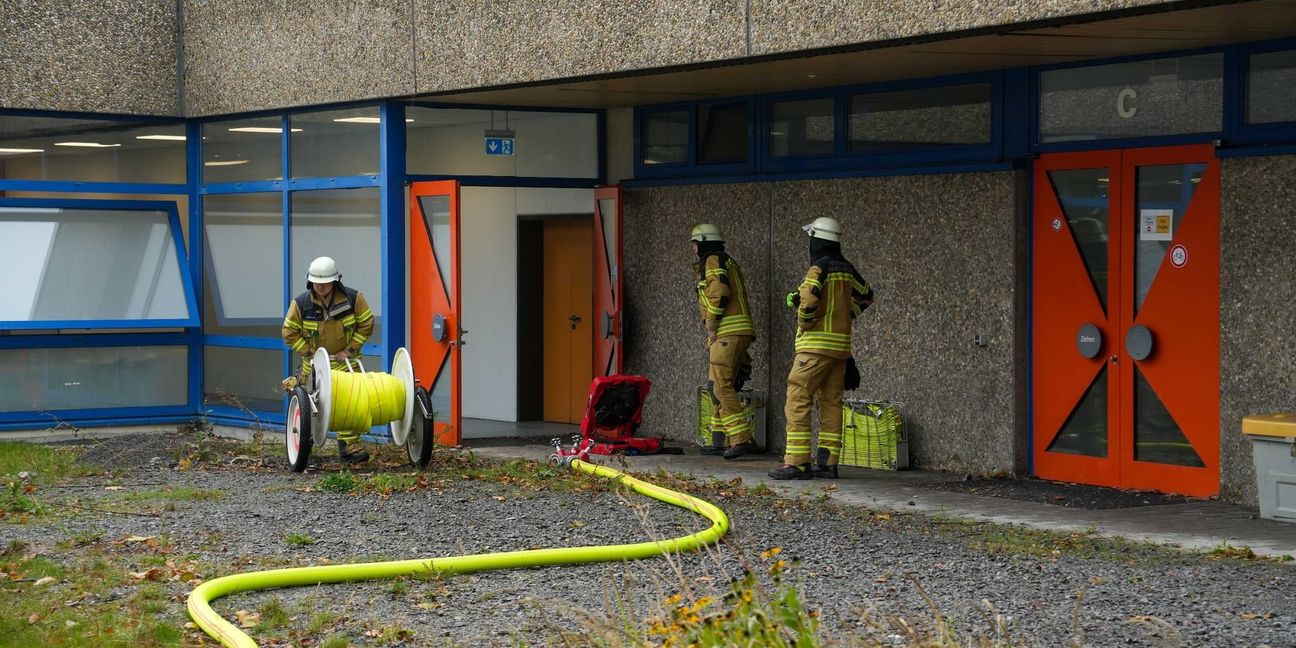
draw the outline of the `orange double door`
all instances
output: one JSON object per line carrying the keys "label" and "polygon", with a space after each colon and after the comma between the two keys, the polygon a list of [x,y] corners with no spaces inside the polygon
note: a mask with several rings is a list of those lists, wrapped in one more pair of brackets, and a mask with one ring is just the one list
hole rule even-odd
{"label": "orange double door", "polygon": [[1040,478],[1205,496],[1219,491],[1220,241],[1219,208],[1219,164],[1210,145],[1043,155],[1034,165],[1031,355],[1033,469]]}

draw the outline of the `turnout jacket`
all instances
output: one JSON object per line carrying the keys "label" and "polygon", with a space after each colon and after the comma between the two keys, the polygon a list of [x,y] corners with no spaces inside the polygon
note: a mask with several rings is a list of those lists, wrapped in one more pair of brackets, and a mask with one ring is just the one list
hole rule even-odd
{"label": "turnout jacket", "polygon": [[374,319],[373,314],[363,295],[354,289],[339,286],[330,294],[330,303],[325,305],[311,289],[299,295],[291,302],[281,330],[283,340],[290,348],[303,355],[303,372],[310,373],[310,359],[318,348],[324,348],[330,355],[346,350],[351,357],[359,357],[362,346],[374,330]]}
{"label": "turnout jacket", "polygon": [[808,352],[839,359],[850,358],[852,348],[851,333],[852,321],[873,302],[873,292],[850,262],[840,258],[822,257],[812,264],[798,290],[799,302],[797,306],[798,328],[795,345],[796,352]]}
{"label": "turnout jacket", "polygon": [[717,336],[755,335],[743,277],[739,265],[722,250],[705,257],[697,266],[699,275],[697,285],[699,311],[704,321],[717,320]]}

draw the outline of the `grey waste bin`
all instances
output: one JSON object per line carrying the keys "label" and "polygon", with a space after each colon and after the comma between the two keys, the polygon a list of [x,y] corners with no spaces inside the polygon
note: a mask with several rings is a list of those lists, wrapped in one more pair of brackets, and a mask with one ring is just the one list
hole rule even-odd
{"label": "grey waste bin", "polygon": [[1251,441],[1259,495],[1260,513],[1262,518],[1291,522],[1296,522],[1296,413],[1277,414],[1245,417],[1242,422],[1242,430]]}

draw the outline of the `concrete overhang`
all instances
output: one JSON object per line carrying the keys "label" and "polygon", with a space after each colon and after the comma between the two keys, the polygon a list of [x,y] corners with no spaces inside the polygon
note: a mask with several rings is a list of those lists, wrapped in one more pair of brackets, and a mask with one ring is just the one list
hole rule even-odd
{"label": "concrete overhang", "polygon": [[1200,48],[1296,36],[1296,0],[1255,0],[1211,4],[1170,2],[1134,15],[1092,16],[964,32],[668,68],[425,95],[418,97],[436,102],[578,108],[607,108],[779,92],[969,73]]}

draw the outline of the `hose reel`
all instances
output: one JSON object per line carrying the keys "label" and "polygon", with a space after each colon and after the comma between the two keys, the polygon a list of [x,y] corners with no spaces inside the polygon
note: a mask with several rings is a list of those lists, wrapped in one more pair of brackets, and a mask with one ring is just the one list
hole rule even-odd
{"label": "hose reel", "polygon": [[422,467],[430,461],[433,432],[430,399],[425,389],[417,385],[408,351],[400,347],[394,354],[390,373],[366,373],[358,360],[346,360],[345,370],[331,369],[329,352],[319,348],[311,359],[312,372],[304,384],[294,389],[290,395],[285,426],[285,446],[288,462],[294,472],[304,471],[308,465],[312,448],[326,442],[328,432],[353,430],[366,433],[374,425],[388,425],[392,443],[405,446],[411,462]]}

